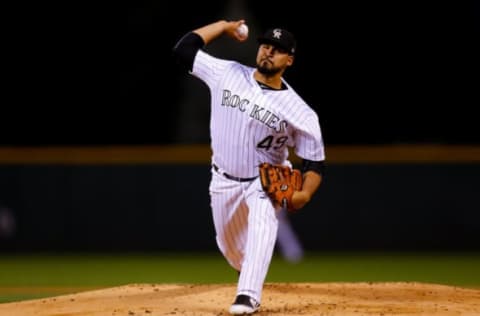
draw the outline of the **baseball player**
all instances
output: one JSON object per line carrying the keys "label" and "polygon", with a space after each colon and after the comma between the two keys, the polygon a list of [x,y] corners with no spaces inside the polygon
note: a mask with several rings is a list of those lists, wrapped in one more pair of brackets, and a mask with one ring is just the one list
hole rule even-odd
{"label": "baseball player", "polygon": [[222,20],[204,26],[187,33],[178,42],[172,50],[176,59],[190,73],[203,81],[210,88],[211,102],[211,111],[210,127],[212,155],[212,176],[209,188],[217,245],[229,264],[239,272],[239,276],[236,297],[230,308],[230,313],[235,315],[252,314],[259,309],[262,297],[262,290],[272,257],[277,235],[280,206],[267,197],[259,179],[259,165],[264,162],[288,165],[288,147],[293,147],[296,155],[302,159],[303,184],[301,190],[295,191],[291,197],[291,203],[295,209],[300,209],[308,202],[321,184],[325,158],[323,141],[318,116],[282,77],[285,70],[294,63],[296,44],[294,36],[285,29],[273,28],[257,39],[259,43],[255,68],[233,61],[216,58],[201,49],[223,34],[239,42],[247,41],[248,35],[237,31],[245,20],[229,21]]}

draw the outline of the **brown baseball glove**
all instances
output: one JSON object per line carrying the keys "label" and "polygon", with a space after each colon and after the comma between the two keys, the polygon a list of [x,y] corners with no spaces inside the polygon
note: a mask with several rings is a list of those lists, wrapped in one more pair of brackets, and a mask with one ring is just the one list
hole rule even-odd
{"label": "brown baseball glove", "polygon": [[287,166],[278,165],[267,163],[262,163],[259,167],[260,180],[263,188],[272,201],[283,207],[285,207],[290,211],[295,211],[291,200],[294,192],[302,189],[302,176],[300,171],[296,169],[292,169]]}

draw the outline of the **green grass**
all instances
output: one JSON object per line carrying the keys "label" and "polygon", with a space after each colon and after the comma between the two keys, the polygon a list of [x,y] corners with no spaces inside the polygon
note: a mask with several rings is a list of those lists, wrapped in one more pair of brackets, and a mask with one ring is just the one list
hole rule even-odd
{"label": "green grass", "polygon": [[[236,272],[230,267],[219,253],[199,254],[114,254],[110,255],[88,254],[43,255],[39,254],[25,255],[3,255],[0,259],[0,302],[6,302],[51,296],[96,288],[109,287],[135,283],[235,283],[237,279]],[[275,256],[270,268],[266,282],[376,282],[400,281],[433,283],[469,287],[480,287],[480,253],[455,253],[329,253],[308,253],[303,261],[297,264],[290,264]]]}

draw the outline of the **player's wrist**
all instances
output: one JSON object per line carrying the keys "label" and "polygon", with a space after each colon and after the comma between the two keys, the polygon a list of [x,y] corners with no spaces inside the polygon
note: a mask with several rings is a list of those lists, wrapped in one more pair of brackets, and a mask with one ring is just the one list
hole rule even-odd
{"label": "player's wrist", "polygon": [[293,195],[292,196],[292,205],[293,205],[295,209],[299,209],[306,205],[310,200],[311,198],[311,194],[310,194],[306,191],[294,191]]}

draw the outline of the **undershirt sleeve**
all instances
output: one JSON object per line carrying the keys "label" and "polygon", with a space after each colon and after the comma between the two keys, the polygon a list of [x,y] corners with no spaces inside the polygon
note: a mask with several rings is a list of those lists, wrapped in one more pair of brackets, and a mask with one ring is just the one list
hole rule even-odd
{"label": "undershirt sleeve", "polygon": [[201,49],[205,44],[202,38],[197,34],[193,32],[190,32],[185,35],[177,42],[172,51],[177,63],[181,65],[186,71],[192,71],[195,57],[199,49]]}

